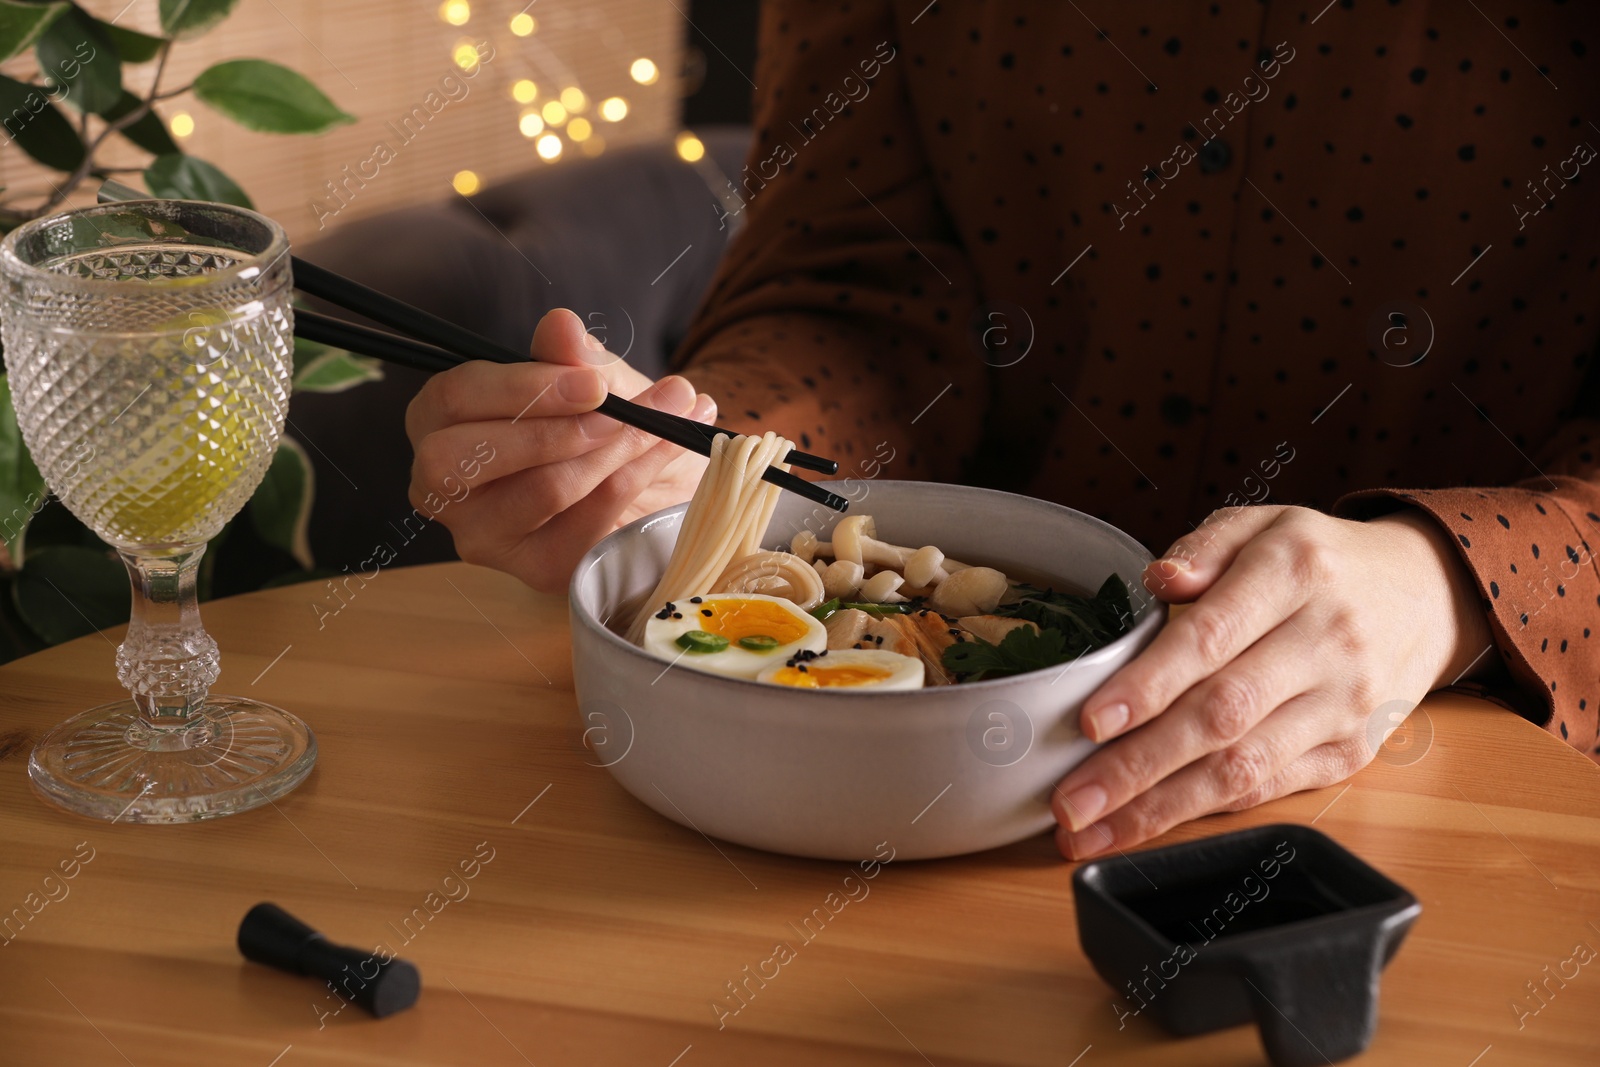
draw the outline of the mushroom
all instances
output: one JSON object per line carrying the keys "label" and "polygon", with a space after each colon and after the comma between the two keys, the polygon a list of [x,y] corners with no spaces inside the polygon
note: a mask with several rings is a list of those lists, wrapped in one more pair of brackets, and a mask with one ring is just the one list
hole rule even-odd
{"label": "mushroom", "polygon": [[808,563],[814,562],[819,555],[826,556],[832,554],[832,547],[831,543],[820,541],[814,532],[807,530],[803,530],[795,534],[791,542],[791,553]]}
{"label": "mushroom", "polygon": [[877,540],[874,520],[869,514],[843,518],[834,527],[832,546],[836,560],[848,560],[865,566],[870,565],[898,571],[904,567],[913,550]]}
{"label": "mushroom", "polygon": [[931,589],[950,575],[944,565],[945,559],[943,552],[935,546],[925,546],[912,553],[905,564],[903,572],[906,583],[912,586]]}
{"label": "mushroom", "polygon": [[905,602],[907,598],[897,591],[905,582],[904,578],[894,571],[885,569],[879,571],[860,585],[860,593],[864,600],[875,603],[894,603]]}
{"label": "mushroom", "polygon": [[860,563],[840,558],[828,566],[822,574],[825,598],[842,598],[855,596],[863,580],[864,572]]}
{"label": "mushroom", "polygon": [[987,567],[969,567],[948,576],[934,590],[929,601],[931,607],[947,616],[956,617],[991,614],[1009,587],[1006,576],[1000,571]]}

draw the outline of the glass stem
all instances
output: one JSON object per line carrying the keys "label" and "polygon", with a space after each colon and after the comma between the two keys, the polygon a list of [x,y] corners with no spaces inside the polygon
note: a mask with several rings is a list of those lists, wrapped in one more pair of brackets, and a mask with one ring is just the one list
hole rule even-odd
{"label": "glass stem", "polygon": [[132,584],[132,612],[126,639],[117,651],[118,678],[131,693],[147,727],[153,730],[174,730],[193,725],[221,669],[217,643],[202,629],[195,582],[206,545],[202,545],[159,557],[120,552]]}

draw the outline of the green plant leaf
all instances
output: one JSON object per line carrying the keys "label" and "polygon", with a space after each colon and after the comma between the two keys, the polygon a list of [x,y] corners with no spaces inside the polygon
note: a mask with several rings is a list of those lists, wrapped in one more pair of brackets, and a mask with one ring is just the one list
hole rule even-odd
{"label": "green plant leaf", "polygon": [[0,60],[8,59],[31,47],[52,23],[69,9],[71,5],[64,2],[42,4],[9,2],[9,0],[0,0]]}
{"label": "green plant leaf", "polygon": [[118,26],[109,22],[95,20],[98,27],[110,40],[118,56],[126,63],[143,63],[155,58],[164,42],[163,38],[144,34]]}
{"label": "green plant leaf", "polygon": [[383,373],[377,360],[336,349],[328,349],[325,353],[310,360],[296,370],[293,382],[293,390],[301,392],[336,393],[345,391],[363,383],[382,379]]}
{"label": "green plant leaf", "polygon": [[129,580],[124,566],[104,551],[70,546],[54,546],[34,552],[12,583],[12,602],[28,626],[48,644],[56,644],[128,621],[131,599]]}
{"label": "green plant leaf", "polygon": [[170,37],[186,37],[197,36],[206,32],[229,15],[238,0],[160,0],[159,7],[160,23],[164,33]]}
{"label": "green plant leaf", "polygon": [[304,450],[293,438],[283,437],[267,473],[248,505],[251,520],[257,532],[266,542],[291,554],[303,568],[312,569],[314,562],[308,541],[308,526],[314,490],[313,468]]}
{"label": "green plant leaf", "polygon": [[22,438],[11,398],[8,376],[0,376],[0,534],[14,566],[21,566],[24,558],[24,540],[28,526],[48,497],[47,487]]}
{"label": "green plant leaf", "polygon": [[354,117],[341,110],[309,80],[286,67],[261,59],[240,59],[217,64],[203,71],[193,82],[196,96],[211,107],[248,129],[273,133],[321,133],[335,126],[356,121]]}
{"label": "green plant leaf", "polygon": [[198,200],[220,202],[253,209],[252,202],[242,189],[215,166],[196,157],[179,153],[163,155],[154,160],[144,172],[146,186],[154,197],[165,199]]}
{"label": "green plant leaf", "polygon": [[51,103],[42,89],[0,75],[0,121],[5,132],[31,157],[56,170],[71,172],[79,166],[85,157],[85,146],[65,115]]}
{"label": "green plant leaf", "polygon": [[296,336],[293,340],[293,376],[297,378],[306,366],[319,357],[334,350],[328,346]]}
{"label": "green plant leaf", "polygon": [[[174,140],[159,115],[152,111],[120,131],[120,135],[139,147],[157,156],[181,153],[181,149]],[[118,120],[143,104],[142,100],[125,90],[114,107],[102,113],[102,117],[110,121]]]}
{"label": "green plant leaf", "polygon": [[116,105],[122,94],[121,61],[112,42],[92,18],[76,7],[53,22],[36,43],[35,51],[42,77],[65,88],[63,99],[81,111],[102,114]]}

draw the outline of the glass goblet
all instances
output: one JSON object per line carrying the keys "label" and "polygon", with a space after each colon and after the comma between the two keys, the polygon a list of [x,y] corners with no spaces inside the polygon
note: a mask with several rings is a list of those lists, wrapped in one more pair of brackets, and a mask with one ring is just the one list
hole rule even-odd
{"label": "glass goblet", "polygon": [[298,786],[316,762],[316,738],[299,717],[255,700],[209,694],[221,668],[218,647],[200,624],[195,578],[207,544],[250,498],[274,457],[286,415],[292,375],[292,285],[287,237],[278,225],[255,212],[219,204],[181,201],[134,201],[71,211],[27,223],[0,242],[0,326],[11,393],[23,438],[46,482],[72,514],[118,551],[132,579],[133,607],[127,635],[116,656],[118,678],[132,697],[86,711],[53,728],[33,749],[28,770],[36,789],[59,806],[84,815],[135,822],[184,822],[234,813],[266,803]]}

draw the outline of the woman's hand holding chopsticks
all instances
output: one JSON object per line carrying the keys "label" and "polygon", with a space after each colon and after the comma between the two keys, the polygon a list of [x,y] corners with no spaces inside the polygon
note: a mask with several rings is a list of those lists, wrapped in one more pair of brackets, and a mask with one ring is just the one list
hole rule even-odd
{"label": "woman's hand holding chopsticks", "polygon": [[451,529],[461,559],[509,572],[541,591],[562,592],[576,562],[597,540],[635,518],[689,498],[707,459],[595,411],[610,391],[654,409],[709,423],[716,417],[716,404],[677,374],[653,382],[599,345],[574,313],[558,308],[541,319],[531,344],[535,362],[513,365],[474,361],[432,376],[409,406],[405,425],[415,453],[409,496],[414,507]]}

